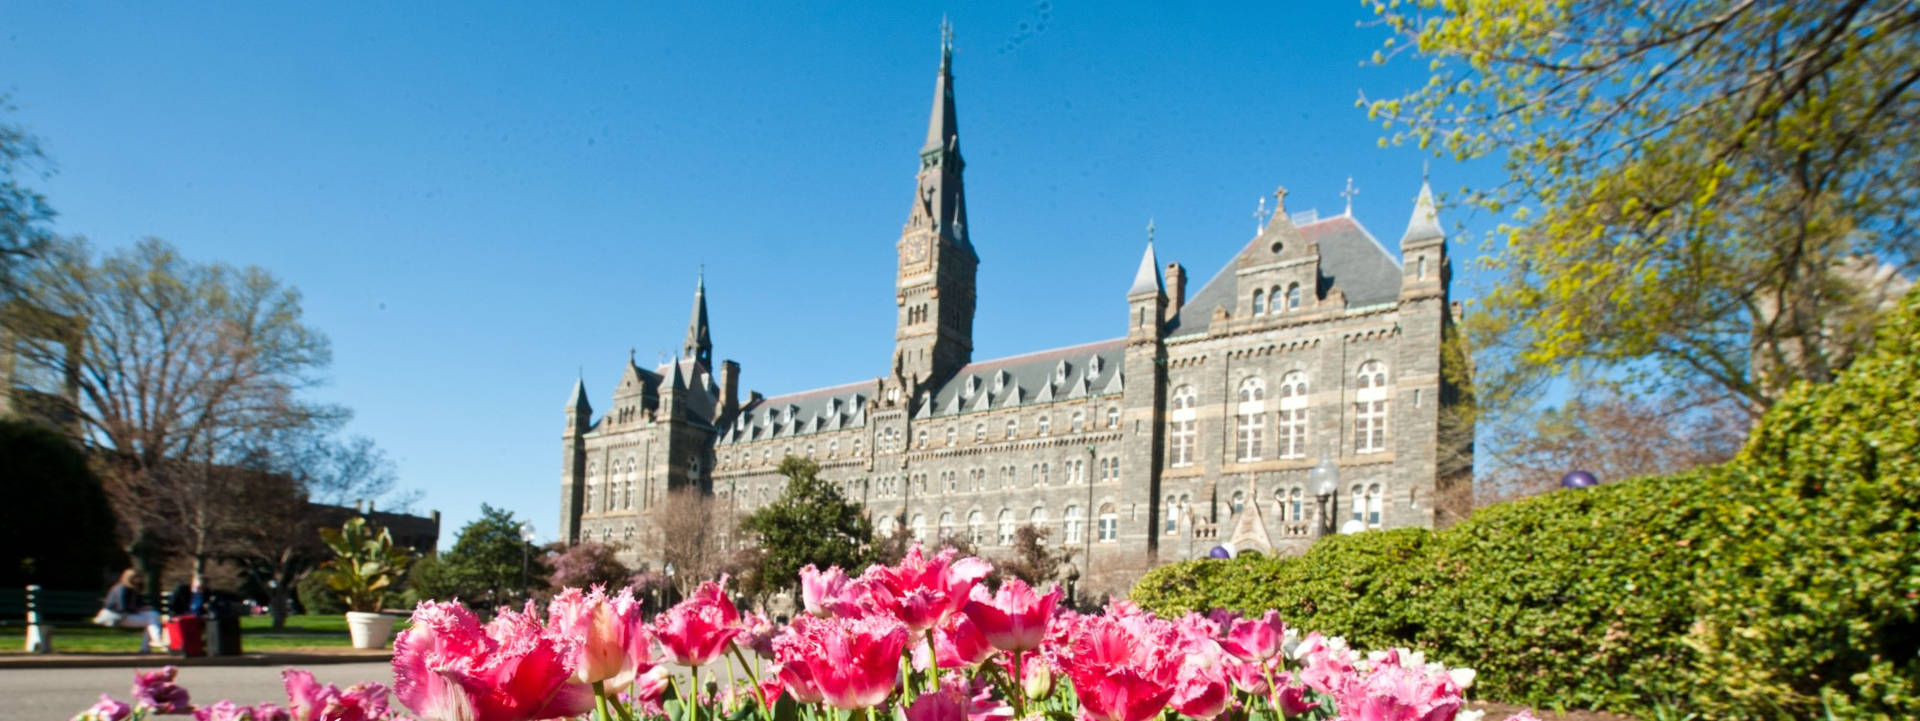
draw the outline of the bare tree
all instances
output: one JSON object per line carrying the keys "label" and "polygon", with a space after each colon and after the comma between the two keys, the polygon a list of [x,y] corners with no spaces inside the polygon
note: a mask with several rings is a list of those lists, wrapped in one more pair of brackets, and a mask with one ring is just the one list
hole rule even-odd
{"label": "bare tree", "polygon": [[1727,460],[1740,450],[1750,427],[1749,415],[1737,400],[1723,397],[1662,398],[1646,399],[1603,390],[1575,396],[1558,406],[1527,417],[1514,433],[1501,433],[1507,440],[1491,453],[1491,467],[1481,480],[1478,502],[1484,504],[1553,490],[1566,473],[1580,469],[1606,480],[1619,480],[1639,476],[1670,473]]}
{"label": "bare tree", "polygon": [[80,399],[75,410],[82,433],[96,450],[103,482],[122,525],[122,540],[142,564],[158,545],[174,544],[201,558],[210,551],[199,539],[219,527],[217,505],[232,502],[231,479],[208,466],[239,462],[256,434],[307,427],[344,417],[343,410],[302,401],[297,394],[318,382],[317,374],[331,360],[327,338],[302,323],[299,294],[259,268],[193,263],[156,238],[107,254],[96,254],[83,239],[56,239],[26,268],[20,293],[21,302],[43,312],[7,315],[8,322],[30,324],[41,318],[62,318],[81,324],[78,332],[30,327],[10,329],[23,356],[43,367],[60,369],[75,381]]}
{"label": "bare tree", "polygon": [[682,597],[691,592],[702,581],[714,577],[730,559],[726,546],[728,539],[736,535],[726,511],[720,508],[712,497],[695,489],[685,488],[670,491],[660,505],[652,510],[655,538],[660,560],[673,568],[672,583]]}

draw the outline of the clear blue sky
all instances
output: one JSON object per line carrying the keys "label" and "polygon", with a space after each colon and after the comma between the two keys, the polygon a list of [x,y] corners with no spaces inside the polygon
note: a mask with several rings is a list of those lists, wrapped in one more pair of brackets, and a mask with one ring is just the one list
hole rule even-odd
{"label": "clear blue sky", "polygon": [[[356,411],[352,431],[374,437],[397,461],[403,485],[425,491],[418,509],[444,512],[443,544],[487,502],[531,519],[547,540],[557,528],[562,403],[580,367],[597,407],[604,407],[630,346],[645,363],[680,346],[697,266],[706,264],[716,355],[743,363],[743,386],[770,394],[872,378],[884,372],[892,344],[893,245],[907,213],[937,65],[941,15],[956,25],[956,84],[974,242],[982,256],[974,357],[988,358],[1120,335],[1149,216],[1157,222],[1160,254],[1205,281],[1252,235],[1256,200],[1285,184],[1290,209],[1340,213],[1347,176],[1360,188],[1354,214],[1392,249],[1405,225],[1425,156],[1415,149],[1382,149],[1356,97],[1397,95],[1425,81],[1422,60],[1363,66],[1385,35],[1360,3],[1095,3],[1058,0],[1014,3],[883,3],[884,10],[817,3],[739,9],[705,4],[382,4],[13,3],[0,23],[0,83],[58,167],[40,186],[61,214],[55,229],[116,247],[150,234],[170,240],[195,259],[260,264],[304,292],[307,321],[331,336],[336,357],[321,395]],[[1436,163],[1433,182],[1441,191],[1492,179]],[[1455,237],[1457,269],[1476,243]]]}

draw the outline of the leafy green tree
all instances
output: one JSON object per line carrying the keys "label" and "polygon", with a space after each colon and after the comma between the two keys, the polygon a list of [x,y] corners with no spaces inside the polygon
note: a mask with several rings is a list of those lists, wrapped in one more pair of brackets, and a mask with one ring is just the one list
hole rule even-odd
{"label": "leafy green tree", "polygon": [[0,508],[0,548],[6,548],[9,557],[0,569],[0,585],[14,589],[33,583],[56,589],[93,590],[103,588],[108,577],[119,568],[122,556],[113,537],[114,519],[101,486],[77,445],[59,433],[38,424],[0,419],[0,457],[5,459],[8,499]]}
{"label": "leafy green tree", "polygon": [[1920,5],[1904,0],[1810,0],[1605,3],[1540,0],[1370,0],[1394,34],[1376,60],[1411,52],[1431,62],[1428,84],[1403,96],[1361,102],[1390,129],[1384,143],[1409,143],[1461,159],[1494,158],[1505,165],[1507,182],[1467,193],[1464,200],[1506,218],[1489,239],[1492,283],[1470,321],[1482,371],[1481,400],[1498,405],[1528,398],[1546,380],[1581,371],[1650,391],[1709,388],[1758,416],[1795,381],[1827,382],[1867,344],[1874,324],[1905,286],[1892,272],[1913,267],[1920,244],[1920,179],[1912,160],[1920,155]]}
{"label": "leafy green tree", "polygon": [[[409,580],[420,598],[446,600],[457,598],[478,607],[494,607],[527,598],[528,589],[547,586],[547,574],[539,550],[521,539],[518,522],[511,512],[482,504],[482,516],[463,527],[453,547],[435,559],[424,559],[415,565]],[[526,575],[523,586],[523,562]]]}
{"label": "leafy green tree", "polygon": [[742,519],[741,528],[758,536],[760,578],[768,589],[790,587],[798,583],[799,569],[809,564],[822,568],[837,565],[855,572],[874,560],[874,531],[863,506],[844,497],[835,485],[818,478],[819,467],[813,461],[789,455],[780,464],[778,472],[787,478],[787,484],[780,498]]}

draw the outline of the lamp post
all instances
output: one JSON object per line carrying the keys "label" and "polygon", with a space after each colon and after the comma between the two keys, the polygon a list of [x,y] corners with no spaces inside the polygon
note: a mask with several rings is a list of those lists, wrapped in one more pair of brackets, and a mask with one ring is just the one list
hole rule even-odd
{"label": "lamp post", "polygon": [[530,596],[529,578],[530,564],[530,554],[533,543],[537,537],[535,530],[530,522],[521,522],[518,528],[520,538],[523,542],[523,564],[521,584],[523,596]]}
{"label": "lamp post", "polygon": [[1337,510],[1336,496],[1339,482],[1339,469],[1330,454],[1323,454],[1320,462],[1309,473],[1309,481],[1316,489],[1316,496],[1320,518],[1320,536],[1331,535],[1334,531],[1333,515]]}

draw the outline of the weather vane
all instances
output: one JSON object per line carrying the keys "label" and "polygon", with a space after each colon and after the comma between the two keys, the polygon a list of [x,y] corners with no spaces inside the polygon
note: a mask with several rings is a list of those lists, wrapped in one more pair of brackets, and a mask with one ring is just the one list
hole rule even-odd
{"label": "weather vane", "polygon": [[1345,198],[1346,204],[1345,215],[1351,218],[1353,197],[1361,192],[1354,186],[1352,176],[1348,176],[1345,188],[1340,194]]}

